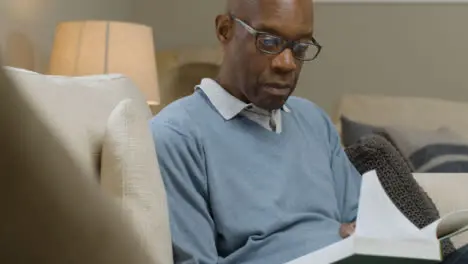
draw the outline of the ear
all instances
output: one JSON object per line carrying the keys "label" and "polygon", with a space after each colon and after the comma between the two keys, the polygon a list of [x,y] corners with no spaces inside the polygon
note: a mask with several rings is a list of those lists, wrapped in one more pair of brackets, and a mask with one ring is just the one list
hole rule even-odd
{"label": "ear", "polygon": [[225,15],[218,15],[216,18],[216,34],[219,41],[223,44],[225,44],[231,40],[234,34],[234,29],[233,25],[232,20],[229,16],[224,14]]}

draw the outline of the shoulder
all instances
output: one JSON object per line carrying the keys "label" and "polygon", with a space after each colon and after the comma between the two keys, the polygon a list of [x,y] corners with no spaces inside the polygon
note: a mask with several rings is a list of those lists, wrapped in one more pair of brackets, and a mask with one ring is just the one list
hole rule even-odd
{"label": "shoulder", "polygon": [[165,146],[173,148],[177,148],[180,147],[185,148],[197,142],[200,137],[199,126],[196,120],[198,114],[195,113],[194,109],[197,109],[201,103],[200,100],[196,94],[192,94],[192,95],[176,100],[164,108],[150,120],[150,126],[153,138],[157,147],[161,150]]}
{"label": "shoulder", "polygon": [[288,99],[286,104],[291,107],[295,108],[299,108],[301,110],[313,110],[318,111],[321,109],[316,104],[311,101],[307,99],[295,96],[290,96]]}
{"label": "shoulder", "polygon": [[291,110],[294,113],[310,121],[315,123],[322,122],[326,125],[331,125],[331,120],[326,112],[320,107],[318,105],[307,99],[294,96],[291,96],[288,100],[286,104]]}
{"label": "shoulder", "polygon": [[179,99],[171,103],[165,107],[150,120],[151,130],[155,133],[164,133],[165,135],[170,132],[177,133],[183,136],[191,137],[195,135],[197,130],[197,124],[196,120],[199,115],[195,112],[203,105],[203,98],[201,98],[199,94],[195,93],[193,94]]}
{"label": "shoulder", "polygon": [[[167,106],[150,120],[150,125],[156,153],[162,177],[166,183],[171,182],[171,186],[176,185],[183,185],[195,183],[201,192],[205,193],[207,188],[206,185],[204,162],[205,158],[201,138],[200,126],[197,117],[201,115],[196,110],[203,106],[203,102],[195,93],[191,95],[177,100]],[[172,195],[175,190],[168,189],[168,194]]]}
{"label": "shoulder", "polygon": [[296,116],[299,121],[303,125],[307,126],[308,131],[315,134],[319,134],[321,138],[325,137],[329,140],[335,141],[339,136],[335,126],[328,114],[321,107],[314,103],[304,98],[297,97],[291,96],[288,100],[286,104],[291,110],[292,114]]}

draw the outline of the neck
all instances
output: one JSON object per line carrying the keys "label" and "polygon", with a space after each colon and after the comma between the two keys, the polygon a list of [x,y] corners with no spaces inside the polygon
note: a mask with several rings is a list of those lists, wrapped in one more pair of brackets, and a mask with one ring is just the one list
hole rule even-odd
{"label": "neck", "polygon": [[[227,84],[229,83],[225,82],[222,82],[219,77],[216,77],[214,80],[225,90],[232,95],[242,101],[247,104],[251,103],[246,99],[245,100],[241,99],[241,96],[236,96],[235,93],[231,92],[231,90],[238,91],[237,89],[229,89],[229,87],[233,87]],[[256,108],[261,110],[267,113],[271,114],[274,110],[268,110],[261,108],[257,106],[255,106]]]}
{"label": "neck", "polygon": [[218,75],[214,80],[224,89],[230,94],[240,100],[246,103],[250,103],[247,99],[243,94],[242,95],[241,88],[240,90],[233,80],[232,75],[233,74],[228,73],[224,67],[221,67],[221,68]]}

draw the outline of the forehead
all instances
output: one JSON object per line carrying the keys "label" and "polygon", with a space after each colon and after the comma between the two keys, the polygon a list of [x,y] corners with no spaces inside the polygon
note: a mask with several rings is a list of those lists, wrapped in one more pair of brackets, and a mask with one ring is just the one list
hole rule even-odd
{"label": "forehead", "polygon": [[298,37],[302,37],[312,35],[313,29],[313,8],[311,0],[257,0],[255,5],[252,8],[249,16],[251,25],[258,30],[266,31],[293,39]]}

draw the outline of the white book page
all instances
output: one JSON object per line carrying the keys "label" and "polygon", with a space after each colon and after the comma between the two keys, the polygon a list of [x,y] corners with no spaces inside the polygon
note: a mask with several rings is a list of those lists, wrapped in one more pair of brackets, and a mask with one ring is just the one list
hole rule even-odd
{"label": "white book page", "polygon": [[386,193],[378,178],[376,171],[371,171],[363,175],[357,220],[355,235],[359,237],[376,238],[384,240],[410,240],[427,239],[427,236],[408,219],[404,216],[391,200]]}
{"label": "white book page", "polygon": [[443,240],[459,234],[468,231],[468,210],[459,210],[461,211],[456,211],[446,215],[441,218],[433,223],[422,229],[422,230],[427,236],[432,238],[436,237],[441,240]]}
{"label": "white book page", "polygon": [[313,252],[291,261],[284,264],[325,264],[333,263],[340,260],[344,259],[344,258],[352,256],[354,252],[354,237],[352,236],[337,243],[328,246],[324,248],[317,251]]}

